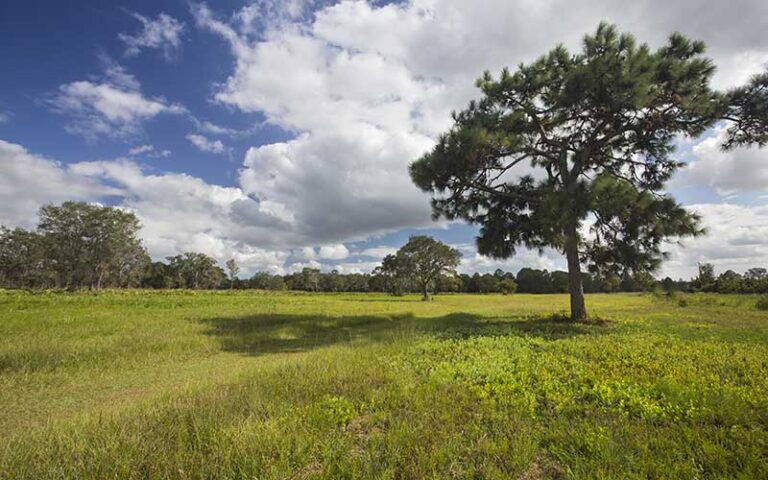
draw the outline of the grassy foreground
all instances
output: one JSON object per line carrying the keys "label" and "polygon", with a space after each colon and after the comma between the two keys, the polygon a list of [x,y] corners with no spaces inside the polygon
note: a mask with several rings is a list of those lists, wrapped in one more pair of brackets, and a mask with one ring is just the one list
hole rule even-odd
{"label": "grassy foreground", "polygon": [[590,325],[571,325],[552,315],[567,308],[566,295],[440,296],[425,304],[416,297],[242,292],[108,292],[94,294],[0,292],[0,478],[308,478],[692,478],[768,479],[768,313],[755,310],[753,297],[689,296],[683,303],[642,295],[590,295],[587,300],[591,313],[605,321]]}

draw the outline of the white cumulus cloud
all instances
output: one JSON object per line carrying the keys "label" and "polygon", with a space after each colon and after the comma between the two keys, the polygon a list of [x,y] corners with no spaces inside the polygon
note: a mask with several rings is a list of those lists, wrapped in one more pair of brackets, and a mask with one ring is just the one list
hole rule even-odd
{"label": "white cumulus cloud", "polygon": [[140,31],[134,35],[121,33],[117,36],[125,45],[125,52],[126,56],[137,56],[144,48],[161,49],[166,59],[172,59],[181,46],[182,36],[185,27],[184,23],[164,13],[160,13],[156,18],[152,19],[136,13],[131,13],[131,16],[140,22],[142,27]]}
{"label": "white cumulus cloud", "polygon": [[211,140],[204,136],[200,134],[186,134],[186,139],[192,143],[196,147],[200,150],[204,152],[221,153],[225,152],[225,147],[223,143],[219,140]]}
{"label": "white cumulus cloud", "polygon": [[[338,263],[348,269],[368,262],[337,246],[403,228],[432,226],[428,197],[414,187],[407,173],[408,164],[432,147],[438,134],[450,126],[450,112],[479,96],[473,81],[486,69],[493,71],[533,59],[560,43],[578,50],[581,37],[606,19],[658,47],[673,30],[707,42],[714,60],[721,68],[715,80],[719,87],[732,87],[760,69],[768,56],[768,38],[765,34],[768,2],[745,0],[736,8],[724,1],[702,8],[693,1],[640,0],[631,4],[602,0],[504,1],[410,0],[389,4],[347,0],[329,5],[324,2],[271,0],[251,4],[234,12],[215,12],[204,5],[192,6],[197,25],[221,38],[229,48],[233,67],[213,87],[213,101],[242,112],[254,113],[295,136],[288,141],[252,145],[245,153],[234,187],[221,187],[181,173],[151,174],[130,161],[83,162],[67,167],[52,167],[57,178],[71,174],[89,188],[114,188],[124,192],[120,203],[141,215],[150,249],[161,254],[194,248],[218,255],[239,255],[272,269],[287,268],[285,262],[303,255],[306,262]],[[67,130],[89,136],[126,136],[140,131],[143,123],[160,115],[185,112],[183,108],[162,98],[145,96],[135,78],[119,67],[111,66],[101,78],[63,84],[50,103],[69,118]],[[725,195],[739,189],[761,189],[765,182],[762,152],[741,150],[724,154],[716,148],[717,139],[704,139],[694,147],[694,159],[685,177],[691,184],[708,186]],[[135,35],[123,35],[127,54],[134,55],[146,47],[177,52],[184,26],[154,30],[156,20],[138,16],[143,29]],[[469,248],[461,266],[465,269],[513,269],[523,264],[560,269],[559,254],[543,256],[521,250],[517,258],[503,263],[478,256]],[[715,254],[722,265],[734,264],[748,239],[744,235],[717,253],[708,248],[709,237],[689,241],[687,253],[674,252],[672,268],[683,272],[683,262]],[[202,149],[226,151],[224,143],[208,138],[239,132],[192,118],[196,129],[189,139]],[[760,206],[731,206],[739,224],[752,229],[764,216]],[[695,207],[716,222],[725,219],[726,212],[702,204]],[[756,248],[749,258],[758,264],[766,255]],[[169,25],[181,25],[179,21],[164,20]]]}
{"label": "white cumulus cloud", "polygon": [[[475,3],[446,0],[416,0],[385,4],[347,0],[326,6],[301,1],[290,11],[276,11],[271,4],[247,7],[226,18],[202,4],[192,9],[198,25],[227,41],[235,61],[232,72],[214,93],[214,100],[246,112],[261,112],[269,122],[297,134],[292,140],[249,148],[238,176],[242,190],[262,201],[270,201],[293,218],[292,228],[298,236],[339,243],[408,227],[431,225],[427,196],[416,190],[408,176],[407,165],[431,148],[438,134],[450,126],[450,113],[478,96],[473,82],[486,68],[497,73],[500,68],[531,60],[559,43],[578,50],[582,36],[606,19],[632,31],[640,39],[658,47],[675,30],[708,42],[715,60],[726,68],[716,79],[718,86],[730,87],[758,69],[768,49],[768,40],[754,34],[759,24],[745,29],[733,8],[719,4],[696,18],[684,14],[687,7],[658,0],[637,1],[630,7],[613,2],[593,0],[576,4],[562,0],[547,2],[512,2],[489,0],[481,9]],[[760,1],[747,1],[741,10],[753,12],[752,18],[768,18],[768,8]],[[305,14],[311,6],[315,15]]]}
{"label": "white cumulus cloud", "polygon": [[23,146],[0,140],[0,223],[9,226],[22,226],[28,228],[36,224],[36,215],[40,207],[47,203],[58,203],[69,200],[94,200],[110,196],[118,196],[123,194],[122,189],[105,185],[98,181],[78,173],[70,166],[63,165],[53,160],[28,152]]}
{"label": "white cumulus cloud", "polygon": [[728,151],[724,151],[721,146],[727,137],[726,128],[720,127],[712,134],[692,146],[693,159],[678,175],[672,185],[691,186],[704,186],[712,188],[717,194],[723,197],[727,197],[742,193],[759,192],[768,192],[768,149],[761,149],[754,147],[743,147]]}
{"label": "white cumulus cloud", "polygon": [[120,67],[111,66],[107,68],[105,75],[100,81],[82,80],[61,85],[56,93],[47,101],[54,111],[67,116],[69,120],[65,127],[68,132],[81,135],[92,140],[101,136],[116,137],[128,137],[138,133],[143,122],[162,114],[181,114],[187,112],[182,105],[168,103],[164,98],[147,98],[140,91],[140,84],[135,78]]}

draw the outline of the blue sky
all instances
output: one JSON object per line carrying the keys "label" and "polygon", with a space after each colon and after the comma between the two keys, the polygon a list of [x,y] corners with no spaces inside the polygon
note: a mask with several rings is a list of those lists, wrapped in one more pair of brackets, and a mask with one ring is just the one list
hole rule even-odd
{"label": "blue sky", "polygon": [[[3,111],[12,112],[13,120],[2,124],[2,135],[24,145],[34,146],[34,151],[64,162],[114,158],[124,155],[135,145],[150,144],[161,150],[170,150],[173,155],[152,159],[154,169],[184,172],[224,185],[235,185],[234,173],[239,165],[238,159],[249,146],[284,140],[293,135],[274,126],[264,125],[265,116],[257,113],[245,113],[210,102],[214,84],[226,80],[233,61],[221,39],[191,26],[194,22],[190,15],[189,3],[182,1],[157,1],[129,2],[124,5],[110,2],[36,2],[8,2],[2,6],[0,54],[11,63],[0,78]],[[146,123],[136,135],[126,139],[86,141],[80,136],[68,134],[62,127],[66,119],[51,112],[44,104],[45,97],[51,95],[61,84],[101,76],[108,61],[121,65],[141,82],[143,93],[150,97],[162,96],[170,102],[185,105],[190,115],[174,116],[159,116]],[[137,34],[142,24],[130,13],[138,13],[151,19],[163,12],[186,24],[180,36],[181,46],[168,61],[161,48],[150,49],[135,56],[125,55],[126,44],[118,38],[118,33]],[[192,117],[240,130],[251,130],[250,135],[227,141],[233,156],[201,152],[184,138],[194,128]],[[232,11],[243,4],[236,2],[216,2]]]}
{"label": "blue sky", "polygon": [[[426,233],[463,248],[463,270],[518,269],[523,266],[563,268],[558,252],[522,252],[504,262],[478,256],[473,247],[473,227],[432,223],[427,199],[407,178],[407,164],[429,149],[437,135],[449,126],[449,113],[477,95],[472,82],[481,72],[533,59],[559,42],[577,49],[580,37],[606,19],[654,46],[675,29],[706,41],[719,70],[714,84],[721,89],[737,85],[768,64],[768,7],[758,0],[702,7],[696,2],[640,1],[627,8],[608,1],[548,2],[485,0],[479,4],[446,0],[412,0],[407,2],[225,1],[207,3],[168,0],[127,2],[51,1],[4,2],[0,7],[0,176],[0,224],[31,227],[40,204],[70,199],[103,202],[131,209],[142,219],[144,240],[155,259],[188,250],[204,251],[220,260],[237,257],[247,275],[257,270],[288,271],[307,265],[351,271],[370,271],[385,253],[400,245],[414,232]],[[719,129],[698,139],[681,141],[679,156],[690,164],[669,186],[678,199],[703,215],[711,235],[670,249],[672,256],[662,274],[690,276],[698,261],[713,261],[719,269],[768,265],[767,157],[764,151],[746,150],[724,153],[717,148]]]}

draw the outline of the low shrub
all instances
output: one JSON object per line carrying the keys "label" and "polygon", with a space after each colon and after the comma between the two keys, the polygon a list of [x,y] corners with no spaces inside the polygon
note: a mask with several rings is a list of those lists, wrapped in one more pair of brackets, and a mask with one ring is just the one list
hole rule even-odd
{"label": "low shrub", "polygon": [[768,295],[762,295],[758,300],[756,304],[756,308],[759,310],[764,311],[768,311]]}

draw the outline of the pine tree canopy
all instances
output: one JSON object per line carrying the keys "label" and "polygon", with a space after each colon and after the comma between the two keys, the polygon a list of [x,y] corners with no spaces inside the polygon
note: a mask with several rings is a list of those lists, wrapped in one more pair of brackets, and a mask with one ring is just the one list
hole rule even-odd
{"label": "pine tree canopy", "polygon": [[575,240],[580,262],[599,269],[619,271],[654,271],[663,257],[662,242],[702,234],[697,215],[688,212],[664,191],[665,184],[682,163],[673,156],[676,138],[697,136],[721,120],[731,121],[727,147],[766,141],[768,75],[757,77],[747,86],[723,94],[709,87],[716,66],[704,56],[705,44],[674,33],[665,45],[654,51],[628,34],[619,34],[614,26],[602,23],[594,34],[584,37],[582,51],[574,55],[560,45],[529,65],[520,65],[513,74],[505,68],[497,79],[487,72],[476,82],[483,97],[453,115],[454,126],[439,139],[435,148],[410,166],[411,179],[422,189],[431,193],[435,217],[460,218],[481,226],[477,243],[480,253],[500,258],[512,256],[520,245],[539,249],[550,247],[565,252],[569,238]]}

